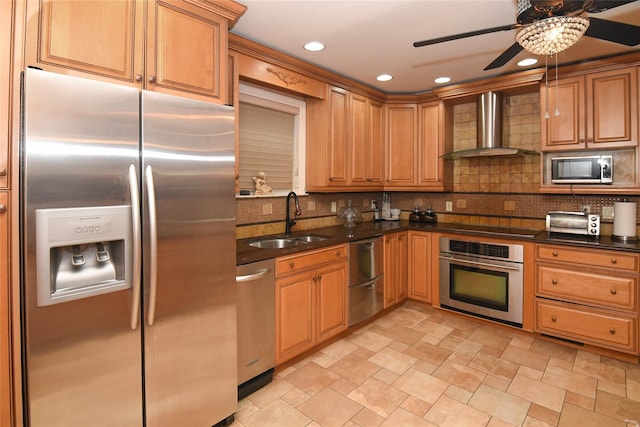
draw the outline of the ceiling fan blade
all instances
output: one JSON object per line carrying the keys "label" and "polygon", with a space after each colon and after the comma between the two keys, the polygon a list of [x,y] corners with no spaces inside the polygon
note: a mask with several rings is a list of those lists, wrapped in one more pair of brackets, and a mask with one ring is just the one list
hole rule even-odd
{"label": "ceiling fan blade", "polygon": [[512,30],[521,26],[520,24],[512,24],[498,27],[494,27],[490,28],[452,35],[433,39],[414,42],[413,45],[415,47],[420,47],[455,40],[480,35],[487,34],[495,32]]}
{"label": "ceiling fan blade", "polygon": [[590,17],[589,16],[590,24],[585,33],[585,35],[591,37],[629,46],[635,46],[640,44],[640,27],[634,25],[612,21]]}
{"label": "ceiling fan blade", "polygon": [[638,0],[599,0],[594,1],[585,8],[585,11],[589,13],[596,13],[601,12],[617,7],[630,3],[637,1]]}
{"label": "ceiling fan blade", "polygon": [[501,67],[507,63],[523,50],[523,47],[517,42],[512,45],[492,62],[488,66],[484,68],[484,72],[485,71]]}

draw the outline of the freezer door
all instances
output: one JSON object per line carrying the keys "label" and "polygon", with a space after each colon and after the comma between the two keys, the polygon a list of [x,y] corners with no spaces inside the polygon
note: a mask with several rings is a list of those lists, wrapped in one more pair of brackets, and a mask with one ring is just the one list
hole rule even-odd
{"label": "freezer door", "polygon": [[[30,69],[24,72],[20,184],[22,248],[23,352],[25,363],[25,426],[142,426],[142,362],[140,328],[131,329],[132,304],[131,271],[116,268],[115,257],[124,263],[132,211],[128,169],[138,168],[139,148],[139,93],[136,89]],[[106,224],[114,225],[117,215],[122,233],[108,236]],[[38,301],[37,281],[44,285],[42,301]],[[41,253],[37,255],[37,233],[41,234],[40,241]],[[36,212],[41,212],[40,229],[36,225]],[[37,268],[38,260],[42,268],[39,278]],[[121,286],[107,286],[111,281]]]}
{"label": "freezer door", "polygon": [[143,91],[142,96],[143,221],[144,237],[144,340],[146,419],[148,427],[201,426],[213,425],[234,413],[237,405],[236,386],[236,353],[235,222],[234,174],[235,170],[234,117],[232,108],[163,94]]}

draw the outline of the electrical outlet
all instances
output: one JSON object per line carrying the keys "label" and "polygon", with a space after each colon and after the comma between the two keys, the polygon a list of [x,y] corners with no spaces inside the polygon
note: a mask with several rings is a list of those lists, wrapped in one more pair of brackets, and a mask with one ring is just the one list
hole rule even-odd
{"label": "electrical outlet", "polygon": [[588,214],[590,213],[590,206],[588,205],[581,205],[581,211]]}
{"label": "electrical outlet", "polygon": [[602,219],[605,220],[612,220],[614,217],[614,210],[612,206],[603,206],[602,211]]}
{"label": "electrical outlet", "polygon": [[337,203],[335,202],[331,202],[331,212],[333,213],[337,212]]}
{"label": "electrical outlet", "polygon": [[447,212],[451,212],[453,209],[453,202],[451,201],[446,201],[445,208],[445,209]]}
{"label": "electrical outlet", "polygon": [[376,207],[376,200],[374,199],[372,199],[370,203],[370,208],[373,209]]}
{"label": "electrical outlet", "polygon": [[263,203],[262,206],[262,211],[263,215],[268,215],[272,214],[272,203]]}

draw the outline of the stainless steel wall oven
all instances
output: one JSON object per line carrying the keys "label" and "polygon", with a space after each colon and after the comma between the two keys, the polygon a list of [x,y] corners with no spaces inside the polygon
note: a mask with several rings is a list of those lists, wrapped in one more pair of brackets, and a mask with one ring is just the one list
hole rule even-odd
{"label": "stainless steel wall oven", "polygon": [[522,328],[523,294],[523,262],[524,254],[523,245],[511,244],[501,244],[459,240],[441,237],[439,246],[440,302],[441,307],[494,320]]}

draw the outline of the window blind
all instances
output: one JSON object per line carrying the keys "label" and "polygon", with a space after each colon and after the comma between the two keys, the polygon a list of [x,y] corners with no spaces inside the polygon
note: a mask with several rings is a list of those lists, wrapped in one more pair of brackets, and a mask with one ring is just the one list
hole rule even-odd
{"label": "window blind", "polygon": [[244,102],[239,102],[239,184],[241,189],[255,190],[253,179],[260,171],[267,173],[267,184],[274,190],[292,190],[295,119],[293,114],[259,106]]}

